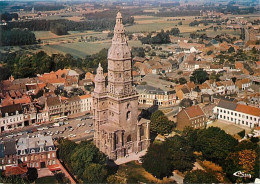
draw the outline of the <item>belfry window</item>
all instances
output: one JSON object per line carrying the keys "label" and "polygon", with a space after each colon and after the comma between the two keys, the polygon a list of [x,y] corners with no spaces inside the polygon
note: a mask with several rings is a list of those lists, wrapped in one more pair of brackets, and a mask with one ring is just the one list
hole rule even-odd
{"label": "belfry window", "polygon": [[128,135],[127,138],[127,142],[130,142],[131,140],[131,135]]}
{"label": "belfry window", "polygon": [[128,111],[126,115],[126,119],[129,120],[130,118],[130,113],[132,112]]}

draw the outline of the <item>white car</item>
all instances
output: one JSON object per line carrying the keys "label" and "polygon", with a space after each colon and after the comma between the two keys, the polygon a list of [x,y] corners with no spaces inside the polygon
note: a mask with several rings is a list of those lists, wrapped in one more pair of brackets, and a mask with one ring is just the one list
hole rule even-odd
{"label": "white car", "polygon": [[43,127],[43,130],[48,130],[50,128],[46,127]]}
{"label": "white car", "polygon": [[21,132],[16,135],[20,136],[24,134],[23,133]]}
{"label": "white car", "polygon": [[85,123],[80,124],[83,126],[85,126]]}
{"label": "white car", "polygon": [[82,124],[77,124],[77,127],[80,127],[81,125]]}
{"label": "white car", "polygon": [[86,130],[85,133],[89,134],[90,132],[90,130]]}
{"label": "white car", "polygon": [[72,128],[68,130],[70,131],[71,132],[75,129]]}

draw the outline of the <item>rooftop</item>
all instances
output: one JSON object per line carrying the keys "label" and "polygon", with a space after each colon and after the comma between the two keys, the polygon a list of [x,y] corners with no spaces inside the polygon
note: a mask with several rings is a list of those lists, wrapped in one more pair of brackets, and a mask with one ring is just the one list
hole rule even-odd
{"label": "rooftop", "polygon": [[189,117],[190,119],[193,118],[205,115],[203,111],[202,110],[199,105],[196,105],[183,109]]}

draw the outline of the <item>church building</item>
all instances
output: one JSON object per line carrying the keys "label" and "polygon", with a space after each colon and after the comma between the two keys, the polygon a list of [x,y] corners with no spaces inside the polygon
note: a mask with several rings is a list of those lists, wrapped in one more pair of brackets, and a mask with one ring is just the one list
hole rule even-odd
{"label": "church building", "polygon": [[99,65],[95,78],[95,88],[92,94],[93,102],[94,126],[95,126],[94,141],[96,146],[111,159],[116,160],[129,154],[139,152],[145,149],[147,149],[150,143],[150,124],[149,120],[142,119],[138,120],[138,95],[134,86],[132,86],[133,81],[132,78],[132,63],[131,52],[126,39],[125,30],[122,21],[122,16],[120,12],[118,12],[116,18],[116,24],[114,28],[114,35],[112,40],[112,44],[108,52],[108,82],[107,86],[103,73],[103,69],[99,63]]}

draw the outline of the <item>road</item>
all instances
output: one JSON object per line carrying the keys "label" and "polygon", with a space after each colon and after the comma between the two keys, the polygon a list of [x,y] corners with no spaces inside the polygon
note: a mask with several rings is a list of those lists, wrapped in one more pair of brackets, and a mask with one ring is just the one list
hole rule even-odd
{"label": "road", "polygon": [[244,42],[246,45],[247,41],[249,41],[249,32],[247,28],[245,27],[247,26],[242,25],[240,21],[238,19],[237,23],[243,28],[244,28],[245,32],[245,37]]}
{"label": "road", "polygon": [[169,177],[174,180],[179,184],[182,184],[184,179],[184,176],[183,178],[180,174],[179,176],[176,172],[173,172],[173,176]]}
{"label": "road", "polygon": [[[50,135],[54,138],[62,137],[67,138],[74,141],[79,141],[93,138],[94,130],[93,123],[93,119],[80,120],[82,119],[80,118],[76,119],[67,120],[68,124],[57,127],[53,127],[53,123],[41,125],[39,126],[31,126],[27,128],[23,129],[14,133],[12,133],[0,135],[0,140],[4,140],[4,141],[13,139],[17,140],[22,137],[27,137],[28,135],[31,137],[35,136],[39,134],[46,135]],[[44,130],[39,130],[35,132],[31,133],[26,133],[26,131],[40,129],[38,128],[42,128],[43,127],[47,128]],[[5,136],[10,134],[14,135],[12,138]],[[17,135],[18,132],[22,132],[24,134],[22,135]],[[73,130],[69,130],[69,127],[72,127]]]}

